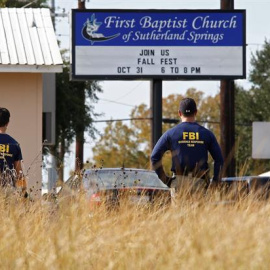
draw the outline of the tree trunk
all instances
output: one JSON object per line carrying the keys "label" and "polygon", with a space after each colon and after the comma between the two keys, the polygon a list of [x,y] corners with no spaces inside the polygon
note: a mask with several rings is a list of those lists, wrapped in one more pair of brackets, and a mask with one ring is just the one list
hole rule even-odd
{"label": "tree trunk", "polygon": [[61,138],[60,148],[59,159],[57,163],[58,164],[57,168],[58,166],[58,178],[60,182],[64,182],[64,163],[65,147],[65,139],[63,138]]}
{"label": "tree trunk", "polygon": [[83,167],[83,159],[84,153],[83,149],[84,145],[84,132],[82,131],[80,131],[76,133],[76,153],[75,168],[75,172],[79,172]]}

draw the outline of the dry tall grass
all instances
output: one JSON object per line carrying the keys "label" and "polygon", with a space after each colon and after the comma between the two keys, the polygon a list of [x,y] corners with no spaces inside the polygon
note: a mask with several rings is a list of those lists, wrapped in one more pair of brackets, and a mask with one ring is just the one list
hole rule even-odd
{"label": "dry tall grass", "polygon": [[7,269],[270,269],[270,203],[266,201],[259,201],[249,197],[243,199],[234,204],[216,203],[221,200],[217,194],[210,194],[205,197],[200,196],[196,197],[182,196],[176,199],[175,206],[165,209],[148,210],[143,208],[130,207],[121,207],[120,211],[108,212],[101,206],[93,215],[89,215],[89,207],[84,198],[80,197],[71,200],[59,199],[58,206],[42,201],[27,203],[18,202],[14,199],[8,199],[2,194],[0,201],[0,216],[1,220],[0,233],[0,269]]}

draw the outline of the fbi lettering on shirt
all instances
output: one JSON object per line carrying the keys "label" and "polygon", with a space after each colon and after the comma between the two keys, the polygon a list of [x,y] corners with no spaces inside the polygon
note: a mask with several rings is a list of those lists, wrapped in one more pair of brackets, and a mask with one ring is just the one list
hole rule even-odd
{"label": "fbi lettering on shirt", "polygon": [[5,156],[9,156],[12,157],[13,155],[9,153],[10,149],[10,147],[7,143],[7,145],[3,144],[0,144],[0,159],[4,159]]}
{"label": "fbi lettering on shirt", "polygon": [[178,142],[180,144],[185,144],[189,147],[194,147],[198,144],[204,144],[204,141],[200,140],[200,136],[199,132],[183,132],[181,138]]}

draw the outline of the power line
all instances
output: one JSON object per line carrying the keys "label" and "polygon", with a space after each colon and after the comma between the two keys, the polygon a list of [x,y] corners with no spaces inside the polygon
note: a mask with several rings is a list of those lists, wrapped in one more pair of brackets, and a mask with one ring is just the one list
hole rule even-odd
{"label": "power line", "polygon": [[106,99],[103,99],[99,98],[99,100],[106,101],[106,102],[115,103],[121,105],[127,106],[135,108],[138,107],[133,105],[128,104],[115,101]]}
{"label": "power line", "polygon": [[[95,120],[91,122],[96,123],[109,123],[113,122],[130,121],[137,121],[152,120],[152,118],[150,117],[143,117],[141,118],[131,118],[115,119]],[[179,119],[171,118],[163,118],[162,121],[164,123],[176,124],[180,122],[180,120]],[[195,121],[199,123],[210,124],[220,124],[220,121],[198,120],[200,121]],[[247,122],[249,123],[237,123],[234,125],[239,126],[252,126],[252,122]]]}
{"label": "power line", "polygon": [[139,83],[127,93],[123,95],[118,98],[117,97],[117,101],[125,97],[130,94],[138,88],[143,82],[141,82]]}
{"label": "power line", "polygon": [[140,120],[151,120],[152,118],[147,117],[145,118],[130,118],[118,119],[102,120],[97,120],[91,121],[94,123],[110,122],[116,122],[125,121]]}

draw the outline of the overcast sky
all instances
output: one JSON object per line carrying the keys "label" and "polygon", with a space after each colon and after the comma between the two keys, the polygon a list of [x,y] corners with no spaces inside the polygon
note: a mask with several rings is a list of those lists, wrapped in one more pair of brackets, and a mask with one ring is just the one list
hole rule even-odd
{"label": "overcast sky", "polygon": [[[149,105],[150,99],[150,83],[147,81],[103,81],[101,84],[103,89],[103,93],[99,95],[100,101],[95,106],[95,111],[104,115],[96,120],[111,119],[128,118],[132,108],[142,103]],[[247,48],[246,52],[247,60],[247,77],[250,69],[249,65],[251,53],[261,49],[265,39],[270,41],[270,18],[269,14],[270,8],[270,0],[234,0],[235,9],[246,9],[246,36]],[[220,0],[159,0],[92,0],[86,2],[86,8],[117,9],[220,9]],[[219,81],[165,81],[163,83],[163,98],[172,93],[180,94],[185,92],[189,87],[194,87],[198,90],[204,91],[206,95],[213,95],[218,93],[220,85]],[[68,17],[57,17],[56,22],[56,33],[58,38],[61,42],[61,47],[69,50],[69,33],[70,23]],[[78,0],[55,0],[56,9],[56,13],[61,13],[68,14],[72,8],[77,8]],[[85,145],[85,160],[91,157],[91,148],[96,142],[91,139],[87,138],[87,142]],[[67,171],[74,168],[74,151],[72,147],[72,152],[67,162]],[[250,87],[248,80],[236,80],[237,84],[241,85],[246,89]],[[105,125],[104,123],[97,123],[96,128],[102,132]]]}

